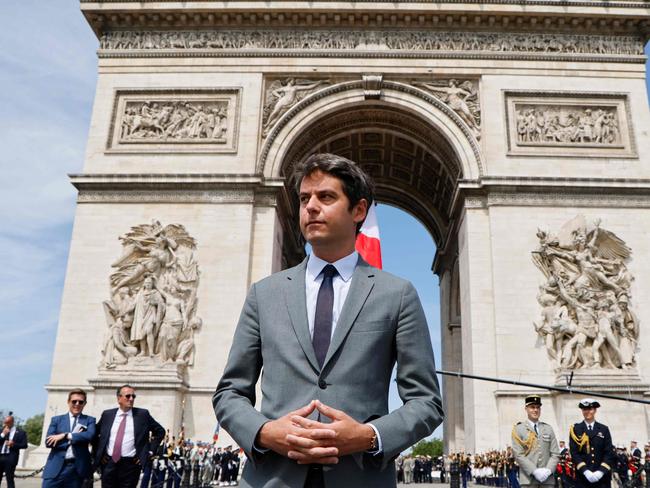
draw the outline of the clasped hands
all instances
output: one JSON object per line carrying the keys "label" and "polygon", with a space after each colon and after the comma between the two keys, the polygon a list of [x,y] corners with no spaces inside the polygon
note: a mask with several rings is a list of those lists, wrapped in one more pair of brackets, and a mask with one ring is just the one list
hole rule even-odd
{"label": "clasped hands", "polygon": [[546,468],[537,468],[532,473],[536,480],[540,483],[544,483],[552,473],[550,469]]}
{"label": "clasped hands", "polygon": [[[282,417],[268,422],[261,427],[256,440],[256,445],[266,449],[270,449],[295,461],[299,464],[337,464],[340,456],[368,450],[375,433],[374,429],[366,424],[359,423],[344,412],[330,407],[317,400],[312,400],[309,404]],[[333,421],[330,423],[323,423],[306,418],[316,410]]]}
{"label": "clasped hands", "polygon": [[600,470],[595,471],[585,470],[583,473],[586,479],[591,483],[597,483],[604,475],[604,473]]}

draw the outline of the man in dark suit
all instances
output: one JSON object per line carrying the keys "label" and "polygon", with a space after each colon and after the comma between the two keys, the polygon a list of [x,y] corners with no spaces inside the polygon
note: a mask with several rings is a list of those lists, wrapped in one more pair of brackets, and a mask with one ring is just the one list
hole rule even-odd
{"label": "man in dark suit", "polygon": [[26,432],[15,426],[15,420],[11,412],[4,420],[2,430],[0,433],[0,484],[4,475],[6,475],[7,481],[7,488],[15,488],[14,478],[14,474],[19,458],[19,451],[28,447]]}
{"label": "man in dark suit", "polygon": [[[314,154],[297,167],[294,177],[299,196],[299,218],[301,231],[313,253],[298,266],[273,275],[252,286],[243,309],[223,375],[212,400],[218,420],[249,456],[242,475],[241,487],[323,488],[396,487],[394,460],[398,454],[432,432],[441,423],[443,415],[430,337],[422,307],[414,287],[408,282],[368,265],[355,251],[356,236],[374,199],[372,182],[354,162],[331,154]],[[398,362],[396,384],[404,406],[388,413],[388,394],[394,363]],[[257,382],[263,367],[261,390],[263,394],[260,412],[254,408]]]}
{"label": "man in dark suit", "polygon": [[153,454],[165,436],[165,429],[153,419],[148,410],[133,407],[136,396],[134,388],[129,385],[123,385],[117,389],[118,408],[110,409],[103,412],[97,425],[97,436],[95,440],[95,462],[100,466],[102,474],[102,488],[135,488],[142,468]]}
{"label": "man in dark suit", "polygon": [[46,436],[46,446],[51,448],[43,473],[43,488],[80,488],[84,479],[87,479],[92,476],[92,462],[89,450],[89,445],[95,437],[96,418],[82,414],[86,401],[86,392],[81,389],[74,389],[68,393],[68,401],[69,413],[52,417]]}
{"label": "man in dark suit", "polygon": [[609,488],[611,483],[611,473],[616,461],[614,448],[612,444],[611,435],[607,426],[595,421],[596,410],[601,406],[598,401],[589,398],[581,401],[579,405],[585,420],[570,426],[570,450],[576,472],[576,485],[582,488]]}

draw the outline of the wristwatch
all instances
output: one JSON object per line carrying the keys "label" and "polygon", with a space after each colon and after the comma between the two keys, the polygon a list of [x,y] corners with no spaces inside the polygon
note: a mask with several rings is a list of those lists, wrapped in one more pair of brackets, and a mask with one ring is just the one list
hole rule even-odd
{"label": "wristwatch", "polygon": [[371,439],[370,447],[369,447],[368,451],[377,451],[378,449],[378,439],[376,431],[375,432],[373,428],[373,435]]}

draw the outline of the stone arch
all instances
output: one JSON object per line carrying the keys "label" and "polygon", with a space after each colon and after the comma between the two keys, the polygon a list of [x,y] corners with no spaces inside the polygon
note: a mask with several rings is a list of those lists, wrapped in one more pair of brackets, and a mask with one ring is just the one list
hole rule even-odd
{"label": "stone arch", "polygon": [[[377,187],[378,200],[404,209],[424,224],[439,246],[446,240],[452,220],[453,198],[459,180],[479,178],[483,172],[483,165],[477,141],[471,131],[453,111],[438,99],[417,88],[399,82],[383,82],[379,99],[368,97],[361,82],[343,82],[319,91],[304,99],[285,113],[268,135],[260,155],[258,171],[268,178],[289,177],[293,166],[313,152],[334,152],[358,162],[374,177]],[[287,204],[282,212],[285,221],[295,218],[295,203],[288,199]],[[296,250],[300,247],[297,241],[292,249]]]}
{"label": "stone arch", "polygon": [[461,179],[476,179],[484,174],[484,164],[480,146],[470,129],[457,114],[440,100],[423,90],[400,82],[388,81],[382,82],[380,99],[368,99],[362,81],[352,81],[339,83],[318,91],[302,100],[284,114],[268,135],[262,147],[257,167],[257,172],[271,178],[281,176],[286,153],[303,130],[321,118],[341,108],[359,108],[369,103],[378,102],[386,106],[395,107],[420,118],[424,124],[442,135],[454,150],[462,167]]}

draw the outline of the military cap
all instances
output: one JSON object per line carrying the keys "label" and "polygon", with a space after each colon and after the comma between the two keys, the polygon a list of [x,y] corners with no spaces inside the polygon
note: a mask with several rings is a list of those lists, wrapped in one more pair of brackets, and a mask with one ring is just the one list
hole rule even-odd
{"label": "military cap", "polygon": [[534,405],[542,405],[541,398],[539,395],[530,395],[525,398],[525,406]]}
{"label": "military cap", "polygon": [[578,404],[579,408],[584,409],[595,408],[599,408],[600,406],[599,402],[591,398],[585,398]]}

